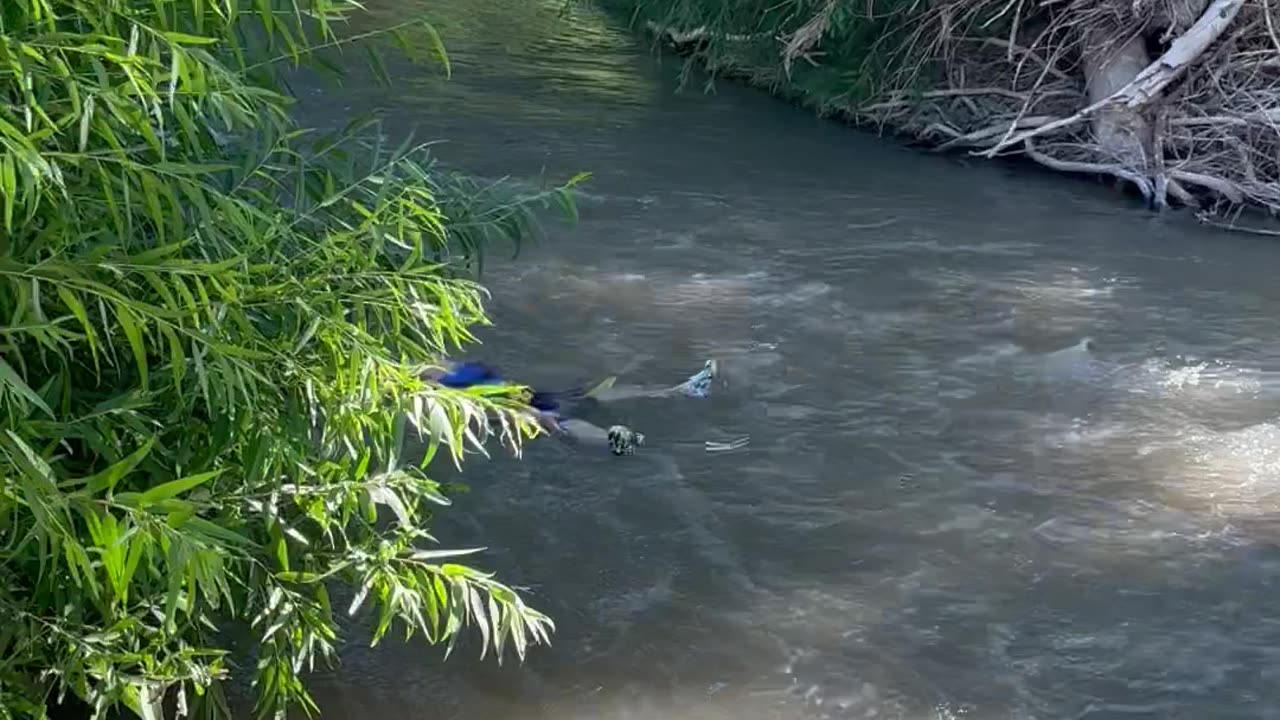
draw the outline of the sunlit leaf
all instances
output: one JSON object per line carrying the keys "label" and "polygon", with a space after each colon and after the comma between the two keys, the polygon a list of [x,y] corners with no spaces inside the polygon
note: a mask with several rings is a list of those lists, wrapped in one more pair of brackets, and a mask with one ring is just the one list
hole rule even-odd
{"label": "sunlit leaf", "polygon": [[167,31],[162,34],[169,42],[177,44],[206,45],[217,43],[219,39],[208,37],[198,36],[185,33],[171,31]]}
{"label": "sunlit leaf", "polygon": [[142,493],[139,497],[139,501],[143,507],[155,504],[188,491],[220,475],[224,471],[220,469],[171,481],[152,488]]}

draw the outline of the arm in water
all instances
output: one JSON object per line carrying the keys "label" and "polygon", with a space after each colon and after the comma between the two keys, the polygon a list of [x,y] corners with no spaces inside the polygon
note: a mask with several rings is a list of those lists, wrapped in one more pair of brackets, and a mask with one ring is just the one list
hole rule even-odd
{"label": "arm in water", "polygon": [[[707,360],[702,370],[675,386],[618,386],[612,377],[589,389],[577,389],[559,392],[532,391],[527,398],[530,409],[536,413],[539,423],[548,433],[585,446],[608,447],[612,454],[620,456],[633,454],[645,441],[644,435],[620,424],[604,429],[587,421],[563,415],[564,405],[587,399],[603,403],[635,398],[658,398],[682,396],[696,398],[709,397],[712,382],[717,372],[716,360]],[[501,375],[492,368],[476,362],[464,362],[453,366],[433,379],[445,387],[462,388],[487,384],[504,384]]]}

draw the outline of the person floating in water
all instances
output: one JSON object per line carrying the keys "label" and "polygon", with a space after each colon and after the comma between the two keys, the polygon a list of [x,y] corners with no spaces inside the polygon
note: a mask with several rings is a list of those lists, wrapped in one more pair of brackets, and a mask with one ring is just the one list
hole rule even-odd
{"label": "person floating in water", "polygon": [[[577,389],[559,392],[532,390],[526,397],[526,402],[535,413],[540,423],[549,433],[586,445],[606,445],[615,456],[632,455],[645,441],[645,436],[623,425],[614,425],[606,429],[584,420],[569,416],[566,406],[582,401],[609,402],[626,399],[672,397],[707,398],[710,393],[712,382],[718,372],[715,360],[708,360],[702,370],[677,385],[652,387],[616,385],[616,378],[612,377],[589,389]],[[442,386],[459,389],[482,385],[505,384],[502,375],[491,367],[479,362],[465,361],[455,364],[433,379]]]}

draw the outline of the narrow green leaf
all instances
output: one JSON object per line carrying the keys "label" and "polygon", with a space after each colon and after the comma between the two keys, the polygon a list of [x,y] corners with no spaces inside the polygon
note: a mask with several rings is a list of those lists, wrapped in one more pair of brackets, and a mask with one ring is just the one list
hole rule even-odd
{"label": "narrow green leaf", "polygon": [[78,148],[81,153],[85,152],[89,143],[89,137],[94,115],[96,101],[96,97],[93,93],[89,93],[85,97],[81,110],[81,114],[79,126],[79,143]]}
{"label": "narrow green leaf", "polygon": [[365,48],[367,58],[370,68],[378,82],[385,86],[391,85],[391,80],[379,52],[375,48],[366,45]]}
{"label": "narrow green leaf", "polygon": [[124,567],[122,574],[121,591],[121,597],[124,602],[128,602],[130,583],[136,572],[142,557],[147,553],[150,543],[150,536],[141,532],[135,532],[129,536],[129,544]]}
{"label": "narrow green leaf", "polygon": [[[144,204],[147,215],[150,220],[156,237],[161,244],[165,243],[169,224],[160,202],[163,191],[161,184],[152,174],[144,172],[139,174]],[[161,152],[159,141],[155,141],[156,152]],[[150,126],[143,124],[142,128],[146,129]]]}
{"label": "narrow green leaf", "polygon": [[277,561],[282,571],[287,572],[290,570],[289,558],[287,545],[283,536],[277,528],[275,542],[275,553]]}
{"label": "narrow green leaf", "polygon": [[118,462],[99,472],[84,479],[85,485],[84,492],[93,497],[103,491],[112,492],[121,479],[134,469],[149,455],[157,439],[153,436],[144,441],[136,450]]}
{"label": "narrow green leaf", "polygon": [[161,162],[151,166],[156,170],[167,175],[190,176],[201,176],[236,169],[235,165],[224,163],[191,163]]}
{"label": "narrow green leaf", "polygon": [[434,26],[428,22],[423,21],[422,25],[428,36],[433,51],[444,68],[446,78],[451,78],[451,63],[443,41]]}
{"label": "narrow green leaf", "polygon": [[133,354],[140,379],[141,386],[144,392],[149,389],[149,383],[148,366],[146,350],[143,340],[142,332],[132,312],[124,304],[117,302],[115,307],[118,320],[125,334]]}
{"label": "narrow green leaf", "polygon": [[4,359],[0,357],[0,385],[7,387],[9,391],[15,393],[26,401],[41,410],[50,417],[54,417],[53,411],[47,404],[22,378]]}
{"label": "narrow green leaf", "polygon": [[170,370],[175,391],[181,396],[183,395],[183,384],[186,368],[186,360],[182,343],[177,334],[167,326],[161,325],[160,329],[168,343],[170,351]]}
{"label": "narrow green leaf", "polygon": [[316,593],[316,598],[324,611],[326,618],[331,618],[332,614],[332,609],[328,592],[323,582],[317,584]]}
{"label": "narrow green leaf", "polygon": [[160,261],[173,256],[179,253],[188,245],[188,241],[184,240],[163,245],[158,246],[129,256],[129,262],[133,264],[145,265],[154,264]]}
{"label": "narrow green leaf", "polygon": [[220,41],[216,38],[193,35],[185,33],[169,31],[162,34],[169,42],[182,45],[210,45]]}
{"label": "narrow green leaf", "polygon": [[166,559],[168,583],[165,599],[165,623],[170,632],[176,631],[176,619],[179,599],[185,575],[185,566],[187,562],[185,543],[176,541],[171,541]]}
{"label": "narrow green leaf", "polygon": [[87,316],[87,311],[76,293],[59,284],[57,288],[57,293],[67,307],[81,324],[84,330],[96,370],[100,370],[99,361],[99,353],[95,331]]}
{"label": "narrow green leaf", "polygon": [[222,474],[223,470],[217,470],[198,474],[171,481],[151,488],[140,495],[139,500],[141,506],[146,507],[176,496],[200,485]]}
{"label": "narrow green leaf", "polygon": [[294,582],[304,584],[309,584],[319,581],[324,576],[314,573],[295,571],[286,571],[282,572],[278,572],[274,575],[279,579],[286,582]]}
{"label": "narrow green leaf", "polygon": [[13,222],[17,198],[17,188],[15,162],[11,150],[0,157],[0,192],[4,197],[3,215],[5,230],[13,232]]}
{"label": "narrow green leaf", "polygon": [[114,190],[114,178],[107,172],[103,163],[99,162],[97,167],[102,198],[104,199],[111,215],[115,231],[119,237],[124,237],[126,233],[126,219],[117,202]]}
{"label": "narrow green leaf", "polygon": [[247,548],[256,548],[257,544],[242,535],[220,525],[199,517],[194,517],[187,521],[186,526],[212,538],[222,540],[231,544]]}

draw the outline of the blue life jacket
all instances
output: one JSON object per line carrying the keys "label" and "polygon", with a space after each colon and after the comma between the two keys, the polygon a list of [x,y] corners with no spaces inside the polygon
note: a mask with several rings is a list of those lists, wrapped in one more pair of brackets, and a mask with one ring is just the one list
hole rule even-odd
{"label": "blue life jacket", "polygon": [[[442,376],[438,381],[442,386],[458,389],[462,389],[479,385],[503,383],[503,376],[494,369],[482,363],[471,361],[465,361],[456,365]],[[555,413],[560,409],[560,403],[557,397],[562,394],[535,390],[529,401],[530,406],[542,412]]]}
{"label": "blue life jacket", "polygon": [[481,363],[469,361],[457,364],[437,381],[443,386],[452,388],[459,389],[485,384],[497,384],[503,381],[501,376],[493,369]]}

